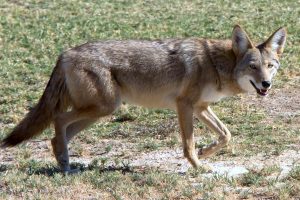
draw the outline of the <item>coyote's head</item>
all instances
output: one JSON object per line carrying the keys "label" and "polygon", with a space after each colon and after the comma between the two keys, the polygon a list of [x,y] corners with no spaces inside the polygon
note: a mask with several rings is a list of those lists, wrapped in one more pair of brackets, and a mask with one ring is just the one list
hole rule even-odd
{"label": "coyote's head", "polygon": [[283,51],[286,39],[286,31],[283,27],[274,32],[266,41],[256,47],[251,41],[244,30],[240,26],[236,25],[234,28],[232,36],[232,42],[233,50],[235,54],[237,59],[234,74],[235,78],[239,85],[241,89],[246,92],[255,90],[259,95],[264,96],[268,94],[268,90],[272,87],[272,79],[276,73],[280,65],[279,58]]}

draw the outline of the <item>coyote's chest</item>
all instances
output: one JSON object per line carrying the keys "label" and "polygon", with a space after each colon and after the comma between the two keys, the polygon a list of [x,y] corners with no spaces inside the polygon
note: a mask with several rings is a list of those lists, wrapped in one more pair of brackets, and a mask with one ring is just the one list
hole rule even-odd
{"label": "coyote's chest", "polygon": [[217,86],[208,85],[202,89],[199,101],[203,102],[207,102],[211,103],[212,102],[216,102],[220,100],[225,97],[230,96],[231,96],[231,93],[229,91],[225,90],[221,90],[216,87]]}

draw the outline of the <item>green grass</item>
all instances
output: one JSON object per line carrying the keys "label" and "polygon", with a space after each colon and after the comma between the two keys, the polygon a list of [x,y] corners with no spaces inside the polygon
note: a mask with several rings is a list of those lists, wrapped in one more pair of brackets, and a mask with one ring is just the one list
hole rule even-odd
{"label": "green grass", "polygon": [[[295,80],[300,76],[300,45],[300,7],[298,1],[281,0],[267,1],[262,0],[248,1],[213,0],[203,1],[158,0],[154,1],[131,0],[127,1],[121,0],[68,1],[64,0],[44,1],[40,0],[12,1],[0,0],[0,139],[4,137],[36,102],[42,93],[58,56],[63,50],[88,41],[107,39],[150,39],[178,37],[230,38],[233,25],[238,23],[246,29],[252,39],[258,42],[263,40],[279,27],[284,26],[289,30],[287,44],[281,63],[282,67],[276,79],[274,87],[292,89],[300,83]],[[238,180],[225,177],[202,178],[197,171],[183,175],[163,172],[147,168],[143,170],[134,169],[124,173],[124,166],[119,167],[121,161],[114,160],[115,168],[106,168],[101,164],[110,161],[103,158],[90,164],[89,168],[79,165],[83,172],[74,176],[63,176],[56,171],[55,162],[34,160],[29,157],[37,151],[23,144],[16,149],[17,160],[15,165],[0,165],[0,199],[31,199],[86,199],[94,197],[100,199],[193,199],[197,198],[212,199],[229,199],[247,197],[271,197],[283,199],[300,198],[299,167],[294,169],[285,180],[281,191],[276,186],[276,181],[272,183],[261,177],[277,172],[277,168],[269,168],[259,172],[251,172]],[[114,138],[122,141],[135,143],[138,150],[144,152],[180,146],[179,132],[175,112],[167,110],[152,110],[130,106],[126,109],[116,112],[114,116],[95,125],[78,136],[73,146],[76,154],[84,156],[87,144],[91,149],[102,139]],[[299,139],[299,117],[286,119],[270,118],[263,108],[246,106],[239,102],[240,97],[233,97],[212,106],[222,121],[227,124],[234,137],[233,145],[235,150],[235,156],[248,156],[264,153],[268,155],[278,155],[292,144],[296,144]],[[205,136],[199,145],[205,144],[215,138],[207,134],[208,129],[200,123],[194,125],[197,133]],[[46,130],[40,138],[52,138],[52,130]],[[251,191],[238,192],[238,187],[252,187]],[[264,193],[258,193],[258,187],[268,186]],[[107,145],[104,152],[110,152],[113,147]],[[233,156],[226,152],[224,156]],[[227,187],[234,188],[228,192]],[[219,155],[216,160],[223,156]]]}

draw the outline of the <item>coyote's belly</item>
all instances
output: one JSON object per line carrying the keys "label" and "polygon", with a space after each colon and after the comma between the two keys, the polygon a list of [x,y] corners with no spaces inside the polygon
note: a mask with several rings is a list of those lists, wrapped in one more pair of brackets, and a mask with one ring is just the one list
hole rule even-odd
{"label": "coyote's belly", "polygon": [[161,90],[155,91],[151,91],[147,90],[143,91],[135,91],[131,90],[129,91],[122,91],[122,100],[130,104],[138,105],[141,106],[149,108],[161,108],[176,109],[176,100],[177,92],[176,90],[170,91]]}

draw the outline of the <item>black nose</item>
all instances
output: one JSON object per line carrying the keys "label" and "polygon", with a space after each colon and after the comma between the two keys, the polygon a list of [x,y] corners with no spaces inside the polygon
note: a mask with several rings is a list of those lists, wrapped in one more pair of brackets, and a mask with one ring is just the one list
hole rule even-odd
{"label": "black nose", "polygon": [[265,88],[269,88],[271,86],[271,82],[269,81],[262,81],[262,86]]}

